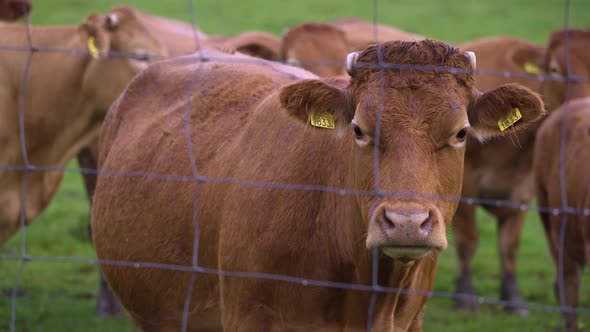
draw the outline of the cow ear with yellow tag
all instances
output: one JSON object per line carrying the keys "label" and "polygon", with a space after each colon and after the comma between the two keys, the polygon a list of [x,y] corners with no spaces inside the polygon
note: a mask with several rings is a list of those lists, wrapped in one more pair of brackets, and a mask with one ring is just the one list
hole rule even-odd
{"label": "cow ear with yellow tag", "polygon": [[85,40],[85,48],[89,55],[96,59],[97,59],[109,52],[110,48],[110,39],[107,31],[106,30],[106,22],[107,18],[103,15],[97,14],[91,14],[79,25],[78,30],[80,34],[80,38]]}
{"label": "cow ear with yellow tag", "polygon": [[481,142],[490,137],[503,135],[517,131],[526,128],[533,123],[537,121],[546,114],[544,103],[538,94],[519,84],[513,83],[509,83],[480,95],[473,101],[468,110],[468,115],[471,131]]}
{"label": "cow ear with yellow tag", "polygon": [[508,57],[516,67],[521,68],[525,72],[529,74],[542,75],[545,58],[545,47],[543,46],[537,45],[522,41],[517,41],[509,52]]}
{"label": "cow ear with yellow tag", "polygon": [[349,83],[341,79],[325,79],[321,80],[307,79],[286,86],[281,89],[279,97],[282,105],[288,114],[303,124],[311,126],[319,130],[328,130],[341,129],[346,126],[348,126],[354,115],[354,111],[344,88]]}

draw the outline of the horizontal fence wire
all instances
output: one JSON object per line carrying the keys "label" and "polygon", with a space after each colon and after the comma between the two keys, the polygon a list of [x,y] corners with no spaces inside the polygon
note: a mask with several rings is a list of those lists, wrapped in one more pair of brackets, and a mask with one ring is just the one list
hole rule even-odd
{"label": "horizontal fence wire", "polygon": [[[375,249],[372,254],[372,276],[370,285],[335,282],[328,280],[315,280],[283,275],[242,271],[228,271],[201,266],[198,260],[200,236],[198,206],[202,185],[231,184],[256,188],[268,188],[285,190],[314,191],[346,196],[371,196],[401,198],[416,197],[474,205],[502,207],[562,216],[558,281],[561,295],[558,306],[527,302],[526,309],[544,312],[575,313],[581,316],[590,316],[590,308],[573,308],[565,305],[562,255],[565,244],[565,228],[568,216],[577,215],[590,216],[590,207],[580,208],[570,207],[567,203],[567,189],[565,185],[566,107],[563,116],[560,147],[560,190],[562,198],[562,206],[533,206],[529,204],[507,200],[484,199],[476,197],[454,196],[414,192],[387,192],[381,190],[379,178],[378,147],[384,89],[384,70],[416,70],[457,75],[471,73],[475,75],[570,83],[590,83],[590,78],[573,75],[571,67],[567,33],[564,41],[566,53],[567,75],[563,76],[477,69],[468,71],[452,67],[388,64],[380,58],[378,64],[357,64],[357,66],[379,70],[381,78],[373,165],[376,191],[366,191],[313,184],[295,183],[265,182],[234,178],[213,178],[199,174],[191,138],[190,116],[191,104],[191,92],[199,88],[199,83],[207,79],[201,72],[202,66],[198,66],[188,87],[183,116],[187,153],[191,164],[191,176],[184,176],[128,170],[119,170],[76,168],[59,165],[33,165],[28,158],[25,130],[25,101],[31,64],[35,55],[45,53],[54,53],[84,56],[90,56],[90,51],[82,50],[42,47],[33,44],[29,19],[26,14],[23,21],[27,32],[27,46],[0,45],[0,52],[21,52],[26,54],[27,58],[19,95],[19,133],[23,165],[0,165],[0,172],[24,172],[25,176],[21,190],[20,231],[21,239],[20,254],[0,254],[0,260],[20,262],[11,295],[10,331],[16,331],[17,293],[22,284],[22,276],[27,263],[71,263],[118,266],[139,269],[160,269],[194,273],[188,284],[182,319],[182,332],[188,329],[191,298],[198,274],[214,275],[235,278],[251,278],[278,281],[303,285],[360,291],[372,293],[368,314],[367,330],[371,332],[377,294],[401,294],[449,299],[466,298],[475,299],[478,303],[509,307],[521,306],[510,302],[485,297],[437,291],[420,291],[379,286],[377,278],[379,267],[378,253]],[[86,257],[54,257],[32,256],[27,253],[26,216],[26,195],[30,177],[37,172],[50,172],[54,171],[98,175],[105,181],[110,177],[127,177],[144,178],[183,183],[196,183],[193,204],[193,216],[194,228],[192,262],[189,266],[144,262],[102,260]],[[191,56],[174,57],[181,61],[205,63],[210,61],[240,63],[261,63],[259,59],[235,59],[207,57],[203,54],[197,26],[196,9],[192,0],[188,0],[190,21],[193,28],[196,53]],[[172,57],[119,52],[102,52],[100,56],[140,59],[162,60]],[[378,40],[378,0],[373,0],[373,19],[375,39]],[[344,66],[344,62],[324,61],[308,61],[300,64],[315,65]],[[570,0],[564,0],[564,28],[569,26]],[[569,83],[566,96],[569,92]]]}

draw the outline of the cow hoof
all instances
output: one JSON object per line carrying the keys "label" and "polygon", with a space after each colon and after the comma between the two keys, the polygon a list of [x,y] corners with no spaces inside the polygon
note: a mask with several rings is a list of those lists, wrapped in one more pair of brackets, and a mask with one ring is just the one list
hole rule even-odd
{"label": "cow hoof", "polygon": [[512,314],[523,317],[528,316],[529,312],[526,306],[526,303],[520,295],[519,292],[516,281],[516,278],[514,274],[507,274],[502,278],[501,289],[501,300],[507,302],[504,306],[504,311],[507,313]]}
{"label": "cow hoof", "polygon": [[517,297],[510,300],[505,300],[509,303],[504,306],[504,311],[507,313],[519,316],[524,317],[528,316],[529,312],[527,308],[526,307],[526,303],[521,297]]}
{"label": "cow hoof", "polygon": [[457,278],[456,283],[456,290],[454,296],[454,308],[457,310],[462,310],[474,312],[479,312],[479,301],[476,295],[475,289],[472,283],[471,275],[470,271],[465,271]]}
{"label": "cow hoof", "polygon": [[479,301],[478,301],[476,296],[475,295],[471,295],[467,296],[463,293],[464,294],[459,294],[455,293],[456,297],[454,302],[454,306],[455,310],[461,310],[465,311],[478,312],[479,310]]}

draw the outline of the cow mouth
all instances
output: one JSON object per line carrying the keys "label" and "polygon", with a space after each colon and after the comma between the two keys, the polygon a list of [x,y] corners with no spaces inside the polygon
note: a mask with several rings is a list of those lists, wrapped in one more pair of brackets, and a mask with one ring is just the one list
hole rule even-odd
{"label": "cow mouth", "polygon": [[409,260],[418,260],[426,255],[432,250],[437,248],[429,246],[384,246],[380,248],[383,253],[389,257],[394,259]]}

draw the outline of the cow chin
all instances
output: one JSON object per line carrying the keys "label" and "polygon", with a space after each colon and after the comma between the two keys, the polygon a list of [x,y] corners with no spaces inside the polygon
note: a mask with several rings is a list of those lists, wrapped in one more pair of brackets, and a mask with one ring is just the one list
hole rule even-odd
{"label": "cow chin", "polygon": [[394,259],[405,260],[418,260],[425,256],[432,250],[437,250],[438,248],[429,247],[425,246],[386,246],[380,248],[383,253],[389,257]]}

